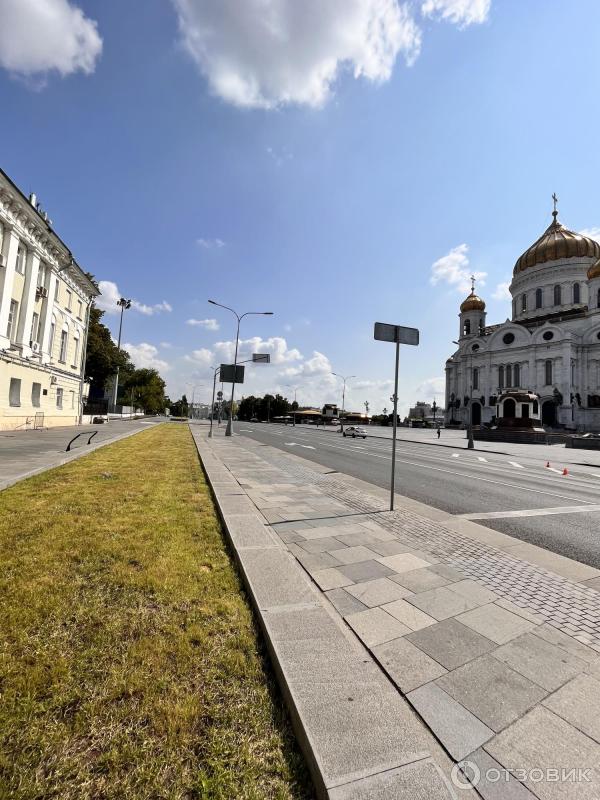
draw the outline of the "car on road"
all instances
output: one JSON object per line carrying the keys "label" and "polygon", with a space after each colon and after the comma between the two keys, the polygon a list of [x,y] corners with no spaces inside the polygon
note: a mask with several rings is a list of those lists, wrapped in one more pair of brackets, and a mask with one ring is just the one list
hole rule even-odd
{"label": "car on road", "polygon": [[358,426],[350,426],[345,428],[343,432],[343,437],[350,436],[353,438],[359,437],[365,439],[367,436],[366,432],[362,427]]}

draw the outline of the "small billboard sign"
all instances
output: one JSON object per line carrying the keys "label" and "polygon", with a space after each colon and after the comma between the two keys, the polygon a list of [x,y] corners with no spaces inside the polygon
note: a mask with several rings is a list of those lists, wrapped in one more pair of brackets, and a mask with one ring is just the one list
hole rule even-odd
{"label": "small billboard sign", "polygon": [[374,339],[377,340],[409,345],[419,345],[419,330],[414,328],[377,322],[374,325]]}
{"label": "small billboard sign", "polygon": [[224,383],[233,383],[240,384],[244,383],[244,375],[245,367],[242,365],[236,365],[220,364],[220,380]]}
{"label": "small billboard sign", "polygon": [[270,353],[253,353],[252,356],[252,361],[255,363],[270,363]]}

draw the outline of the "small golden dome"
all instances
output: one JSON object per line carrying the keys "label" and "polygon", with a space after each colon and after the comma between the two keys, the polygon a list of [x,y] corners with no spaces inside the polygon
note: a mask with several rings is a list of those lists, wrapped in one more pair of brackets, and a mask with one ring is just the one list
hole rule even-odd
{"label": "small golden dome", "polygon": [[480,311],[484,311],[486,307],[485,302],[478,296],[474,292],[473,288],[470,294],[463,302],[460,307],[461,313],[475,310]]}
{"label": "small golden dome", "polygon": [[554,220],[539,239],[535,242],[520,256],[515,265],[513,272],[515,274],[529,267],[551,261],[562,259],[587,257],[600,258],[600,244],[595,240],[572,231],[568,229],[559,222],[556,207],[556,198],[554,194],[555,207],[553,213]]}
{"label": "small golden dome", "polygon": [[600,277],[600,259],[594,263],[588,270],[587,275],[588,280],[592,280],[592,279]]}

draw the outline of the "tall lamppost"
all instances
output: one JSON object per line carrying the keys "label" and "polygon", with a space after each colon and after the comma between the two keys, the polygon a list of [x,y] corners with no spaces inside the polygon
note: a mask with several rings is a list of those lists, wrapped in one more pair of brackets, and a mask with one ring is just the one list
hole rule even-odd
{"label": "tall lamppost", "polygon": [[356,375],[345,376],[332,372],[331,374],[343,380],[342,406],[342,415],[340,416],[340,420],[341,430],[343,431],[343,415],[345,411],[345,399],[346,381],[352,378],[356,378]]}
{"label": "tall lamppost", "polygon": [[[285,388],[289,388],[294,390],[294,403],[298,404],[297,403],[297,387],[296,387],[292,385],[285,385]],[[295,427],[296,423],[295,421],[295,417],[296,409],[294,409],[292,413],[293,413],[293,426]]]}
{"label": "tall lamppost", "polygon": [[217,302],[209,299],[208,302],[215,305],[230,311],[235,315],[237,322],[236,340],[234,362],[234,371],[231,394],[230,409],[230,413],[225,435],[227,436],[231,436],[233,432],[233,409],[235,386],[235,381],[237,370],[237,358],[239,342],[239,333],[241,320],[246,316],[251,315],[273,315],[273,312],[245,312],[240,315],[233,309]]}
{"label": "tall lamppost", "polygon": [[186,383],[186,386],[192,386],[193,388],[192,394],[191,413],[191,417],[193,420],[194,416],[194,410],[195,392],[197,388],[200,388],[204,386],[203,384],[194,385],[190,383]]}
{"label": "tall lamppost", "polygon": [[215,367],[211,367],[214,373],[213,378],[213,389],[211,406],[210,425],[208,436],[211,439],[213,435],[213,429],[214,409],[215,403],[216,383],[217,375],[220,370],[220,365]]}
{"label": "tall lamppost", "polygon": [[[117,348],[120,354],[121,346],[121,341],[123,317],[123,312],[131,307],[132,301],[123,297],[122,297],[117,301],[117,305],[121,308]],[[117,369],[114,382],[112,410],[115,414],[116,408],[118,391],[119,375],[120,365],[117,365]]]}

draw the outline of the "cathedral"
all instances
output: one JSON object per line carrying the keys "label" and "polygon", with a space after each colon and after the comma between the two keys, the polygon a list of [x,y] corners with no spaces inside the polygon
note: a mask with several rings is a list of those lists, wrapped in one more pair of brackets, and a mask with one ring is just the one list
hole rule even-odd
{"label": "cathedral", "polygon": [[500,324],[487,325],[485,301],[475,293],[474,278],[471,292],[460,306],[460,328],[456,352],[446,361],[446,424],[467,425],[472,414],[472,425],[495,424],[500,409],[499,400],[509,394],[521,392],[534,398],[532,408],[544,427],[583,431],[600,431],[600,243],[568,229],[559,222],[554,194],[553,221],[544,233],[516,261],[509,290],[512,297],[512,318]]}

